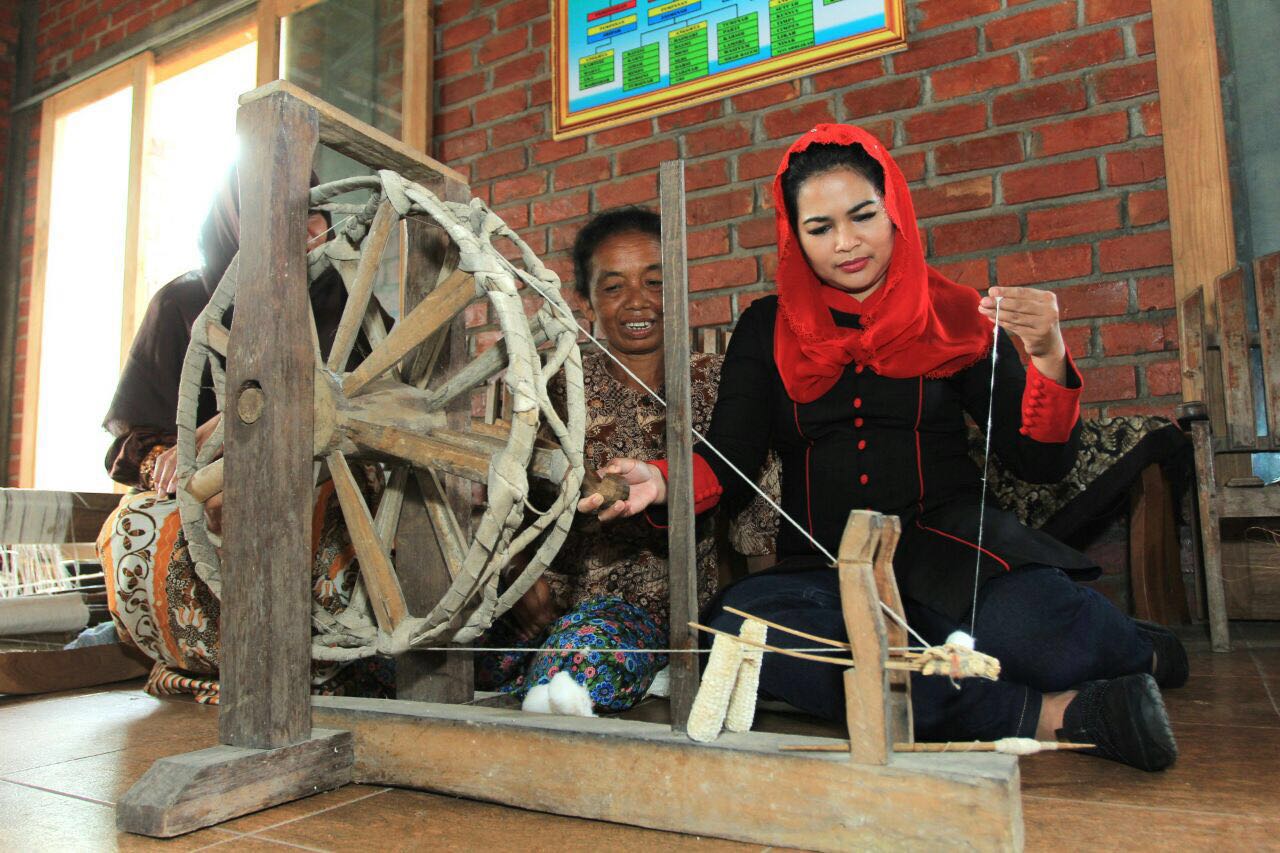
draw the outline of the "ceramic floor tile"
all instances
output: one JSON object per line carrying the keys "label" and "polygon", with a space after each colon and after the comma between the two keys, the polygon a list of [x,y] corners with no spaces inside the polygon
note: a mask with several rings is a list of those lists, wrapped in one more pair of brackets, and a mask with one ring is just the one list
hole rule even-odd
{"label": "ceramic floor tile", "polygon": [[1182,688],[1164,691],[1165,704],[1177,735],[1178,726],[1187,723],[1274,727],[1280,726],[1280,717],[1277,713],[1261,677],[1256,675],[1252,677],[1192,676]]}
{"label": "ceramic floor tile", "polygon": [[149,769],[157,758],[190,750],[181,748],[155,749],[153,744],[148,748],[135,747],[38,767],[4,775],[5,780],[41,788],[60,793],[113,804]]}
{"label": "ceramic floor tile", "polygon": [[1160,807],[1251,816],[1277,814],[1277,792],[1280,788],[1280,728],[1185,724],[1176,726],[1180,754],[1174,767],[1161,773],[1147,773],[1096,757],[1048,753],[1021,762],[1023,795],[1145,806],[1159,803]]}
{"label": "ceramic floor tile", "polygon": [[[107,691],[42,702],[26,702],[0,707],[0,732],[22,731],[23,737],[10,739],[0,757],[0,777],[28,769],[149,744],[166,745],[169,754],[203,747],[216,742],[216,709],[181,700],[158,700],[139,691]],[[57,703],[57,713],[50,713],[48,702]]]}
{"label": "ceramic floor tile", "polygon": [[561,852],[568,850],[655,848],[676,851],[760,850],[760,847],[519,810],[490,804],[407,790],[394,790],[256,834],[261,837],[294,843],[311,848],[338,851],[365,849],[374,838],[382,851],[423,850],[446,848]]}
{"label": "ceramic floor tile", "polygon": [[1192,677],[1258,677],[1258,668],[1250,649],[1238,645],[1230,653],[1216,653],[1207,649],[1201,650],[1187,649],[1189,671]]}
{"label": "ceramic floor tile", "polygon": [[357,800],[379,795],[391,789],[381,787],[351,784],[341,788],[284,804],[222,824],[221,828],[240,833],[258,832],[287,822],[329,811]]}
{"label": "ceramic floor tile", "polygon": [[1233,642],[1239,640],[1245,645],[1252,648],[1280,648],[1280,622],[1276,621],[1261,622],[1257,621],[1231,623],[1231,635]]}
{"label": "ceramic floor tile", "polygon": [[225,840],[210,846],[199,848],[214,853],[288,853],[288,851],[310,850],[314,848],[306,848],[285,842],[275,841],[257,836],[243,836],[229,837]]}
{"label": "ceramic floor tile", "polygon": [[1249,654],[1263,676],[1270,678],[1280,678],[1280,648],[1249,649]]}
{"label": "ceramic floor tile", "polygon": [[[1115,849],[1176,852],[1214,849],[1257,850],[1274,849],[1280,838],[1280,820],[1245,818],[1238,816],[1046,799],[1023,796],[1026,851],[1096,850]],[[1121,831],[1123,843],[1117,839]]]}
{"label": "ceramic floor tile", "polygon": [[235,838],[230,834],[217,829],[204,830],[174,839],[162,841],[117,832],[115,828],[115,810],[109,807],[0,780],[0,851],[78,851],[103,850],[140,851],[161,849],[173,852],[194,850],[220,841]]}

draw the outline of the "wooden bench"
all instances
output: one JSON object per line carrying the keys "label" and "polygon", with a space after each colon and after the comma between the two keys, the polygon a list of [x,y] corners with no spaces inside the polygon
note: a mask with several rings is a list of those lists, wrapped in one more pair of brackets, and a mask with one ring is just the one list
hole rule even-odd
{"label": "wooden bench", "polygon": [[[1192,386],[1204,389],[1204,400],[1184,402],[1179,408],[1179,419],[1190,432],[1195,447],[1199,533],[1212,645],[1215,651],[1229,651],[1228,598],[1223,569],[1224,544],[1222,522],[1235,519],[1280,518],[1280,484],[1267,484],[1252,474],[1251,453],[1280,451],[1280,303],[1280,252],[1258,258],[1253,265],[1253,288],[1250,292],[1243,267],[1222,274],[1213,284],[1213,314],[1207,312],[1205,291],[1199,287],[1182,301],[1180,315],[1183,369]],[[1245,598],[1263,594],[1280,583],[1280,574],[1261,572],[1243,559],[1241,576],[1231,579],[1247,588]],[[1253,295],[1257,321],[1256,331],[1251,327],[1249,297]],[[1264,405],[1256,406],[1255,387],[1261,385]]]}

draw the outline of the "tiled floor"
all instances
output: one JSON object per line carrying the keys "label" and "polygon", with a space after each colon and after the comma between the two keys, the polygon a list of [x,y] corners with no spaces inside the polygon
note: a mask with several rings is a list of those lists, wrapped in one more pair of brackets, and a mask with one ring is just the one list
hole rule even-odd
{"label": "tiled floor", "polygon": [[[216,743],[216,711],[184,701],[158,701],[130,686],[29,699],[0,697],[0,851],[147,849],[193,850],[214,847],[231,850],[474,849],[500,850],[657,849],[751,849],[745,845],[541,814],[426,793],[369,786],[353,786],[278,807],[164,843],[116,833],[113,803],[158,757],[193,750]],[[1135,850],[1280,849],[1280,625],[1235,625],[1236,650],[1227,655],[1212,655],[1202,639],[1189,640],[1193,675],[1187,687],[1165,694],[1182,753],[1176,767],[1162,774],[1147,774],[1097,759],[1057,753],[1023,759],[1022,780],[1027,846],[1029,850],[1122,848]]]}

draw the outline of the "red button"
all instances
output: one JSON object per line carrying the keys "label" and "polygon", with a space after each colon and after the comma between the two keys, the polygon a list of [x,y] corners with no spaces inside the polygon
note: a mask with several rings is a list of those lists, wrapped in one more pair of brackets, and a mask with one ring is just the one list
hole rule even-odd
{"label": "red button", "polygon": [[859,440],[857,447],[858,450],[864,450],[866,447],[866,440]]}
{"label": "red button", "polygon": [[861,474],[859,480],[861,484],[866,485],[869,481],[869,476],[866,474]]}
{"label": "red button", "polygon": [[854,423],[855,427],[862,427],[864,423],[864,419],[860,418],[855,418]]}
{"label": "red button", "polygon": [[864,366],[860,364],[855,366],[855,374],[860,374],[864,371]]}
{"label": "red button", "polygon": [[853,403],[854,408],[861,408],[862,404],[861,398],[854,398]]}

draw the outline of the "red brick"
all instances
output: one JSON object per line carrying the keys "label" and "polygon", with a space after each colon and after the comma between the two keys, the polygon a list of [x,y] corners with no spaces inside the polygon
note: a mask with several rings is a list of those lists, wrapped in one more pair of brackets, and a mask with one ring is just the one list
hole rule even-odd
{"label": "red brick", "polygon": [[538,106],[550,103],[552,90],[550,78],[545,78],[537,81],[530,87],[530,106]]}
{"label": "red brick", "polygon": [[1083,234],[1117,230],[1121,227],[1120,204],[1116,197],[1027,212],[1027,240],[1033,242]]}
{"label": "red brick", "polygon": [[435,81],[442,81],[471,71],[474,67],[474,59],[471,50],[458,50],[437,58],[433,65],[433,72]]}
{"label": "red brick", "polygon": [[736,95],[731,98],[732,111],[736,113],[749,112],[793,100],[800,95],[799,81],[787,81]]}
{"label": "red brick", "polygon": [[1120,316],[1128,313],[1129,293],[1128,283],[1122,280],[1081,284],[1055,289],[1059,307],[1060,319],[1064,321],[1095,317]]}
{"label": "red brick", "polygon": [[1019,133],[1007,133],[940,146],[934,150],[935,171],[939,174],[950,174],[1021,162],[1023,158],[1022,142]]}
{"label": "red brick", "polygon": [[550,22],[549,18],[544,18],[533,22],[530,27],[530,34],[531,44],[534,48],[548,45],[550,41]]}
{"label": "red brick", "polygon": [[542,135],[544,116],[543,112],[531,112],[523,115],[515,120],[494,126],[491,131],[491,140],[494,147],[498,148],[519,142],[523,142]]}
{"label": "red brick", "polygon": [[726,185],[729,181],[728,174],[728,159],[715,159],[693,164],[686,164],[685,181],[687,191],[693,191]]}
{"label": "red brick", "polygon": [[790,143],[767,148],[757,148],[737,156],[737,179],[741,181],[752,180],[762,177],[776,174],[784,153],[790,147]]}
{"label": "red brick", "polygon": [[527,204],[522,203],[502,208],[495,208],[494,212],[509,226],[514,230],[521,231],[529,227],[529,209]]}
{"label": "red brick", "polygon": [[593,138],[593,147],[598,148],[610,147],[629,143],[648,138],[652,135],[652,128],[649,120],[641,120],[595,134]]}
{"label": "red brick", "polygon": [[1124,141],[1128,138],[1129,125],[1127,113],[1122,112],[1101,115],[1086,116],[1039,127],[1033,130],[1034,149],[1040,157],[1099,147]]}
{"label": "red brick", "polygon": [[729,230],[727,226],[722,226],[687,232],[687,251],[689,259],[697,259],[726,254],[729,250]]}
{"label": "red brick", "polygon": [[707,326],[723,325],[729,323],[731,319],[731,308],[729,296],[717,296],[715,297],[689,300],[689,320],[691,328],[699,328]]}
{"label": "red brick", "polygon": [[491,65],[495,62],[515,56],[525,51],[528,47],[528,28],[519,28],[491,36],[484,41],[478,53],[478,60],[481,65]]}
{"label": "red brick", "polygon": [[917,21],[913,31],[918,32],[978,16],[999,10],[1001,5],[1000,0],[921,0],[916,6]]}
{"label": "red brick", "polygon": [[1063,326],[1062,333],[1065,345],[1068,351],[1074,359],[1087,358],[1091,352],[1092,326],[1088,325],[1078,325],[1076,326]]}
{"label": "red brick", "polygon": [[485,150],[487,146],[486,137],[484,131],[474,131],[463,134],[446,138],[438,142],[438,153],[441,160],[446,163],[453,163]]}
{"label": "red brick", "polygon": [[1077,80],[1068,80],[1030,87],[999,95],[992,102],[993,124],[1002,125],[1025,121],[1030,119],[1079,111],[1087,108],[1087,97],[1083,85]]}
{"label": "red brick", "polygon": [[684,135],[684,151],[686,157],[697,157],[725,150],[744,147],[750,144],[752,140],[751,129],[746,122],[733,122],[708,127]]}
{"label": "red brick", "polygon": [[436,134],[444,135],[471,126],[472,122],[470,107],[463,106],[441,113],[437,113],[433,118],[434,130]]}
{"label": "red brick", "polygon": [[1158,91],[1158,85],[1155,62],[1150,61],[1139,64],[1109,69],[1096,72],[1090,76],[1096,99],[1101,103],[1123,100]]}
{"label": "red brick", "polygon": [[1151,147],[1141,149],[1111,152],[1106,155],[1106,172],[1109,185],[1115,186],[1149,182],[1165,176],[1165,165],[1162,147]]}
{"label": "red brick", "polygon": [[631,174],[656,168],[661,161],[677,159],[679,155],[678,147],[674,138],[668,138],[615,153],[614,159],[618,176]]}
{"label": "red brick", "polygon": [[1158,321],[1135,321],[1131,322],[1108,323],[1100,327],[1104,356],[1128,355],[1177,349],[1178,340],[1175,327],[1171,336],[1167,334],[1169,330],[1167,323]]}
{"label": "red brick", "polygon": [[517,83],[526,84],[543,73],[546,58],[544,53],[539,52],[516,58],[500,65],[494,69],[492,87],[496,89]]}
{"label": "red brick", "polygon": [[936,102],[979,92],[986,92],[1017,83],[1021,78],[1018,57],[1011,53],[936,70],[931,75],[933,98]]}
{"label": "red brick", "polygon": [[922,219],[947,214],[990,207],[993,200],[992,178],[988,176],[970,178],[913,190],[912,199],[917,217]]}
{"label": "red brick", "polygon": [[972,287],[979,290],[984,290],[988,288],[990,283],[989,278],[988,261],[985,257],[946,263],[931,264],[940,274],[956,283]]}
{"label": "red brick", "polygon": [[858,88],[845,94],[842,98],[847,118],[856,118],[913,108],[919,105],[921,94],[921,82],[919,77],[906,77],[871,86]]}
{"label": "red brick", "polygon": [[997,258],[996,263],[997,283],[1002,286],[1030,284],[1077,278],[1087,275],[1092,272],[1092,254],[1090,245],[1075,245],[1063,247],[1049,248],[1011,253]]}
{"label": "red brick", "polygon": [[499,29],[505,29],[548,14],[548,6],[545,0],[518,0],[518,2],[509,2],[498,11],[497,21]]}
{"label": "red brick", "polygon": [[1021,239],[1021,225],[1017,215],[1006,214],[998,216],[937,225],[932,228],[933,249],[931,255],[941,257],[972,252],[988,248],[1016,243]]}
{"label": "red brick", "polygon": [[600,209],[652,201],[657,198],[657,175],[652,173],[623,180],[617,180],[596,186],[594,191],[597,204]]}
{"label": "red brick", "polygon": [[1127,400],[1136,398],[1137,392],[1135,369],[1132,365],[1120,365],[1089,368],[1081,368],[1083,382],[1082,401],[1087,402],[1110,400]]}
{"label": "red brick", "polygon": [[1001,174],[1002,199],[1007,203],[1016,203],[1088,192],[1098,189],[1100,185],[1096,160],[1083,159],[1076,161],[1033,167]]}
{"label": "red brick", "polygon": [[1162,118],[1159,101],[1150,101],[1140,105],[1139,112],[1144,134],[1148,136],[1162,135]]}
{"label": "red brick", "polygon": [[553,199],[535,202],[532,206],[532,223],[542,225],[565,220],[587,214],[589,207],[588,194],[585,190]]}
{"label": "red brick", "polygon": [[819,124],[835,122],[829,103],[823,100],[793,107],[770,110],[764,115],[763,124],[766,138],[771,139],[796,136],[809,130]]}
{"label": "red brick", "polygon": [[1137,285],[1138,302],[1137,307],[1139,311],[1144,311],[1173,308],[1175,304],[1175,293],[1173,280],[1171,276],[1157,276],[1138,280]]}
{"label": "red brick", "polygon": [[918,113],[906,119],[904,126],[907,142],[912,144],[974,133],[986,128],[986,106],[981,103],[956,105],[923,113]]}
{"label": "red brick", "polygon": [[955,62],[976,55],[978,50],[977,29],[969,28],[946,34],[922,39],[912,39],[906,52],[897,54],[891,57],[894,73],[903,73]]}
{"label": "red brick", "polygon": [[1076,0],[1070,0],[1050,7],[1015,14],[1002,16],[988,22],[984,28],[989,50],[998,50],[1038,39],[1074,28],[1076,20]]}
{"label": "red brick", "polygon": [[850,65],[819,73],[810,78],[815,93],[819,93],[833,89],[847,87],[879,77],[884,74],[884,63],[882,58],[875,58]]}
{"label": "red brick", "polygon": [[689,269],[690,290],[694,292],[712,289],[741,286],[756,282],[758,278],[757,263],[755,257],[746,257],[714,261],[691,265]]}
{"label": "red brick", "polygon": [[465,324],[468,329],[488,324],[488,301],[477,301],[467,306],[464,310],[464,320]]}
{"label": "red brick", "polygon": [[747,215],[752,211],[754,194],[751,187],[733,189],[722,193],[690,199],[687,204],[687,218],[689,226],[695,226],[732,219]]}
{"label": "red brick", "polygon": [[1128,197],[1128,223],[1132,226],[1147,225],[1167,221],[1169,213],[1167,195],[1165,189],[1155,189],[1146,191],[1130,193]]}
{"label": "red brick", "polygon": [[488,93],[477,102],[474,107],[475,121],[479,124],[484,124],[498,119],[517,115],[525,110],[527,103],[527,93],[524,88],[516,87],[500,93]]}
{"label": "red brick", "polygon": [[446,52],[462,45],[472,43],[492,31],[492,23],[487,17],[475,16],[443,29],[440,36],[442,51]]}
{"label": "red brick", "polygon": [[1153,21],[1150,18],[1136,22],[1133,26],[1136,53],[1140,56],[1152,55],[1155,51]]}
{"label": "red brick", "polygon": [[477,181],[484,181],[495,177],[512,173],[524,169],[526,165],[525,148],[516,148],[502,152],[485,156],[475,160],[473,164],[473,179]]}
{"label": "red brick", "polygon": [[721,117],[723,113],[722,101],[715,101],[687,108],[656,117],[659,132],[666,132],[671,130],[701,123]]}
{"label": "red brick", "polygon": [[560,141],[549,140],[534,144],[532,151],[532,158],[535,163],[542,164],[560,160],[583,153],[586,149],[586,140],[584,136]]}
{"label": "red brick", "polygon": [[537,172],[530,172],[511,178],[495,181],[491,190],[491,203],[495,205],[503,204],[516,199],[532,197],[547,192],[547,177],[545,173]]}
{"label": "red brick", "polygon": [[1151,5],[1150,0],[1085,0],[1085,23],[1092,24],[1123,17],[1129,17],[1151,13]]}
{"label": "red brick", "polygon": [[441,106],[448,106],[461,101],[468,100],[487,90],[483,74],[479,73],[462,78],[446,81],[438,87]]}
{"label": "red brick", "polygon": [[1100,269],[1105,272],[1113,272],[1172,265],[1172,255],[1169,230],[1163,230],[1123,236],[1099,242]]}
{"label": "red brick", "polygon": [[1123,37],[1118,29],[1111,29],[1054,42],[1030,49],[1028,54],[1032,77],[1042,77],[1099,65],[1120,58],[1124,55]]}
{"label": "red brick", "polygon": [[742,248],[756,248],[775,244],[777,239],[776,218],[771,215],[739,223],[735,226],[738,246]]}
{"label": "red brick", "polygon": [[1180,362],[1176,359],[1156,362],[1147,365],[1145,372],[1148,396],[1161,396],[1181,394],[1182,388],[1182,374]]}
{"label": "red brick", "polygon": [[911,182],[918,181],[924,177],[926,169],[926,154],[924,150],[898,154],[895,159],[906,181]]}

